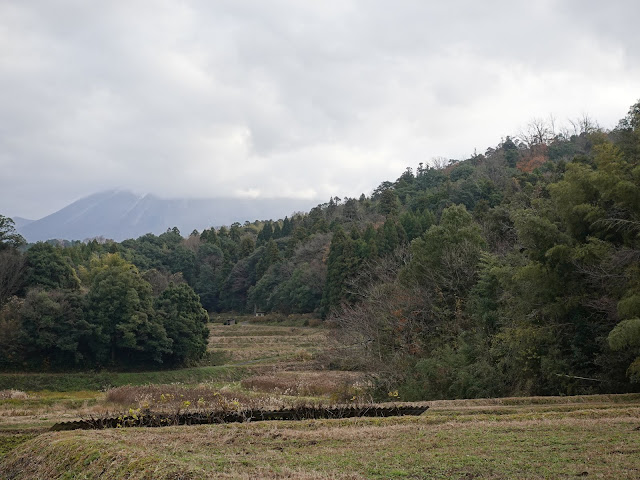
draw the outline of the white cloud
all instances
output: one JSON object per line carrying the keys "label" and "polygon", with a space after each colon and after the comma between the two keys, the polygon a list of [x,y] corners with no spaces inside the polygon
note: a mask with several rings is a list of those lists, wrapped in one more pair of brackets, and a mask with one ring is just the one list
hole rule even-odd
{"label": "white cloud", "polygon": [[322,2],[228,0],[220,2],[118,1],[96,4],[62,1],[0,3],[0,214],[40,217],[88,193],[114,186],[166,196],[289,196],[301,198],[358,195],[435,156],[459,158],[492,146],[533,118],[553,114],[560,120],[586,113],[610,128],[640,96],[640,34],[635,25],[640,7],[634,0],[611,2],[549,0],[542,2],[452,2],[334,0]]}

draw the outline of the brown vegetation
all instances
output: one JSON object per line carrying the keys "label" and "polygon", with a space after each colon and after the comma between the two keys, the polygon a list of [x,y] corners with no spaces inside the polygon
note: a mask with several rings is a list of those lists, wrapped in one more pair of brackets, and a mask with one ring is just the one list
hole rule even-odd
{"label": "brown vegetation", "polygon": [[29,397],[25,392],[17,390],[9,389],[11,390],[0,390],[0,400],[9,399],[21,399],[23,400],[29,398]]}
{"label": "brown vegetation", "polygon": [[251,390],[282,395],[309,396],[325,396],[337,401],[354,401],[357,397],[360,401],[366,386],[361,374],[353,372],[324,371],[312,372],[276,372],[248,377],[240,382],[243,387]]}
{"label": "brown vegetation", "polygon": [[106,392],[106,402],[126,408],[140,408],[158,410],[172,410],[197,409],[221,410],[233,406],[248,408],[256,408],[267,403],[264,399],[246,395],[240,392],[214,388],[206,385],[195,386],[175,385],[167,385],[125,386],[112,389]]}
{"label": "brown vegetation", "polygon": [[640,410],[637,397],[582,397],[577,404],[569,399],[553,399],[547,404],[519,399],[524,405],[488,405],[483,409],[472,408],[479,401],[442,403],[420,417],[368,418],[290,422],[273,422],[145,429],[60,432],[44,434],[14,449],[0,467],[1,474],[15,479],[68,477],[150,479],[265,478],[290,478],[311,479],[414,478],[535,479],[587,477],[614,480],[639,477],[640,459],[638,455],[638,421]]}
{"label": "brown vegetation", "polygon": [[279,364],[284,360],[295,361],[306,361],[311,360],[313,356],[324,349],[328,341],[325,333],[322,329],[306,327],[291,327],[267,325],[226,325],[212,324],[210,328],[210,347],[211,351],[224,353],[233,362],[248,363]]}

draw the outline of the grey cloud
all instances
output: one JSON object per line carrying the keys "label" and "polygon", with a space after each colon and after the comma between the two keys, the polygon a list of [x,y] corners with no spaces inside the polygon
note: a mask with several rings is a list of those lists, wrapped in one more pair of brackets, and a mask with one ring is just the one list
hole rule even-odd
{"label": "grey cloud", "polygon": [[562,118],[587,112],[610,123],[624,114],[640,90],[637,46],[640,40],[635,24],[639,8],[634,0],[603,4],[590,1],[490,2],[453,1],[449,2],[358,0],[316,2],[231,0],[218,2],[165,0],[101,3],[54,1],[0,3],[0,209],[0,213],[41,216],[85,194],[115,186],[164,195],[221,196],[251,191],[267,196],[290,195],[326,197],[359,194],[434,156],[458,157],[491,146],[532,117],[553,113]]}

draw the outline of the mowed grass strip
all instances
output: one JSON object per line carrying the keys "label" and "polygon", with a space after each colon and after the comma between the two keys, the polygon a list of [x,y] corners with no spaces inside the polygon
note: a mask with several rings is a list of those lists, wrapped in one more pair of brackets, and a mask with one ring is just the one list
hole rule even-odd
{"label": "mowed grass strip", "polygon": [[535,408],[496,415],[488,412],[441,410],[429,411],[420,417],[404,417],[373,419],[318,420],[298,422],[267,422],[206,426],[47,433],[16,447],[0,466],[3,478],[58,478],[64,473],[70,478],[147,478],[415,478],[534,479],[582,477],[612,479],[640,479],[640,404],[632,403],[610,403],[608,408],[596,410],[587,404],[569,411],[550,412],[547,404],[538,412]]}
{"label": "mowed grass strip", "polygon": [[107,371],[86,373],[30,373],[0,374],[0,390],[13,389],[24,391],[40,391],[45,390],[59,392],[64,392],[94,390],[104,390],[108,388],[126,385],[133,385],[183,383],[193,384],[230,379],[242,378],[243,372],[236,367],[224,366],[204,366],[199,367],[159,371],[131,372],[111,372]]}
{"label": "mowed grass strip", "polygon": [[28,432],[20,433],[8,432],[4,432],[0,430],[0,461],[5,456],[12,450],[21,444],[36,437],[39,432]]}

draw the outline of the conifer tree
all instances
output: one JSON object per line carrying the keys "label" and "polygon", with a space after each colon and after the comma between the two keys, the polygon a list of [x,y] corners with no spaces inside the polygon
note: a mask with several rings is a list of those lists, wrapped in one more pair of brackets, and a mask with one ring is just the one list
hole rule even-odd
{"label": "conifer tree", "polygon": [[335,232],[332,239],[327,264],[327,277],[322,300],[322,312],[325,317],[333,308],[338,307],[342,301],[348,300],[347,284],[347,280],[355,273],[358,262],[355,252],[354,243],[352,239],[346,235],[343,229],[339,226]]}
{"label": "conifer tree", "polygon": [[268,269],[272,265],[280,261],[280,254],[277,245],[273,239],[270,239],[264,249],[261,257],[256,266],[256,279],[260,279]]}

